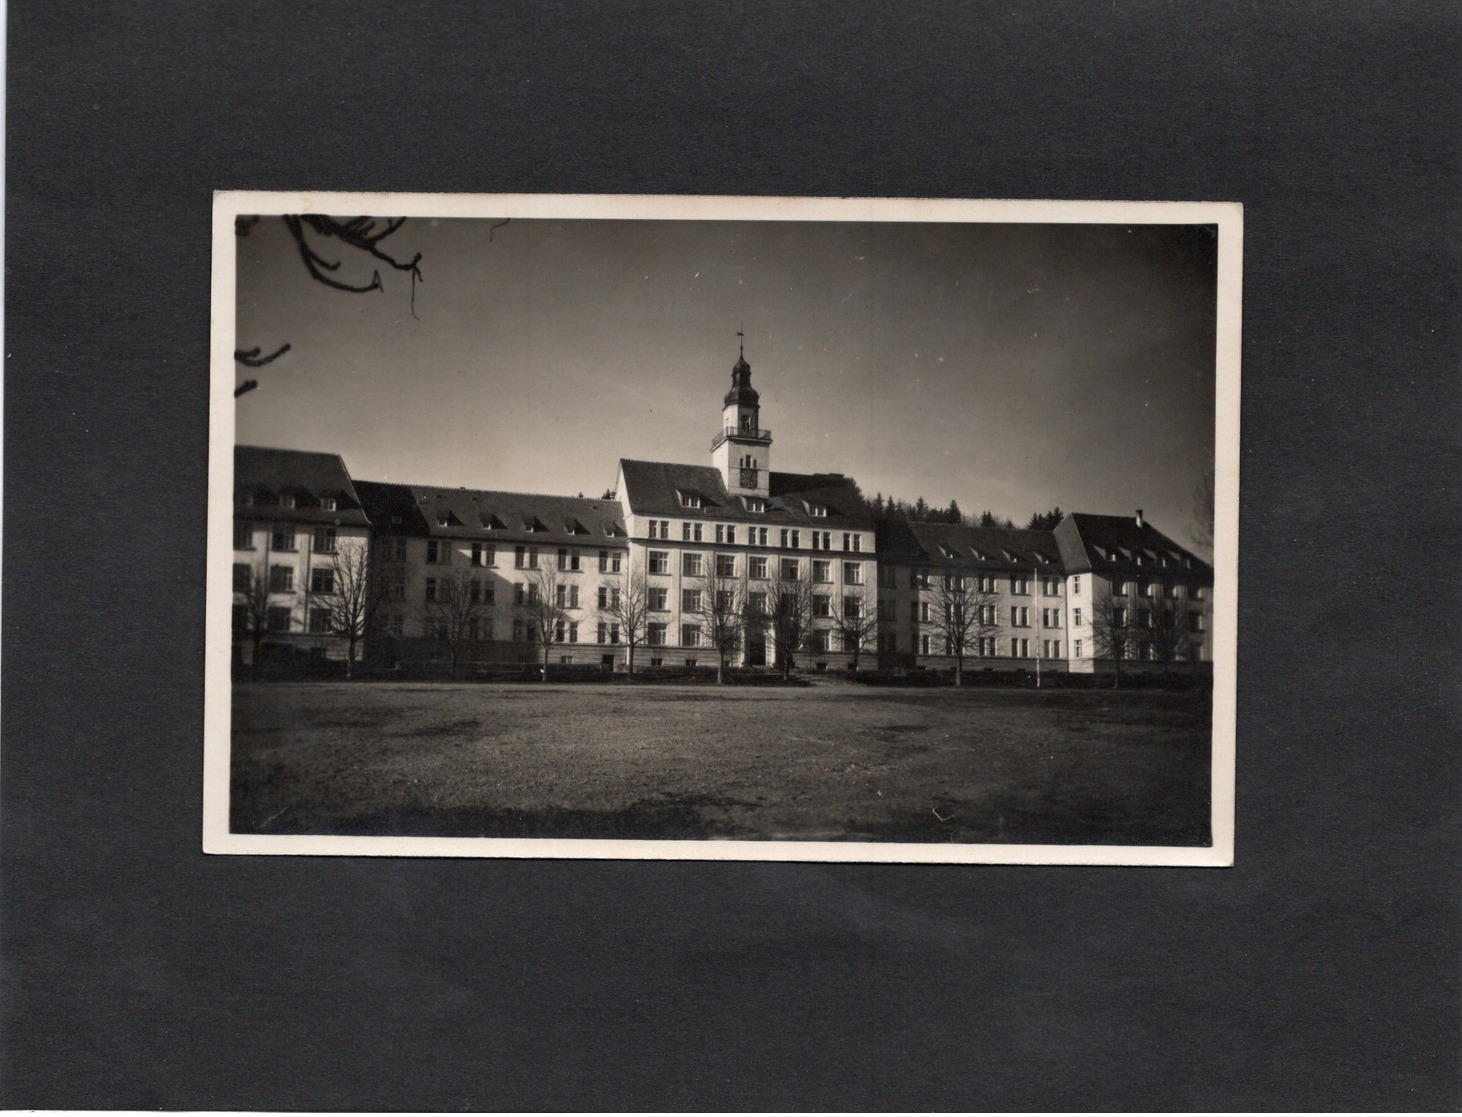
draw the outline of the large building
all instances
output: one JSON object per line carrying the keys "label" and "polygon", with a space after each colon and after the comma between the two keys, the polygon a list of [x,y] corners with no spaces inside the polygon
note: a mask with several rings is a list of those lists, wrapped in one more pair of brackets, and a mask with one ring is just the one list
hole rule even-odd
{"label": "large building", "polygon": [[309,661],[344,658],[350,642],[326,605],[347,578],[337,571],[341,549],[370,544],[370,616],[363,649],[371,662],[450,665],[535,662],[622,669],[635,643],[635,664],[651,667],[784,664],[825,671],[875,659],[882,667],[1082,673],[1198,667],[1211,661],[1212,569],[1142,518],[1069,514],[1050,532],[891,520],[877,526],[854,480],[840,473],[795,474],[771,470],[772,441],[743,351],[734,365],[706,465],[621,459],[614,488],[598,499],[351,480],[338,455],[246,447],[236,449],[235,663],[251,664],[257,651]]}

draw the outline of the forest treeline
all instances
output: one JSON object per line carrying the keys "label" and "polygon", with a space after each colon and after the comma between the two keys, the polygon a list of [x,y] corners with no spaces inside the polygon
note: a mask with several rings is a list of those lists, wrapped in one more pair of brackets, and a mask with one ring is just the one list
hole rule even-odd
{"label": "forest treeline", "polygon": [[[893,521],[901,520],[909,522],[939,523],[977,527],[1015,528],[1019,525],[1009,517],[1002,517],[987,509],[975,515],[962,512],[956,500],[951,500],[946,507],[932,506],[921,496],[911,502],[895,497],[885,497],[880,493],[870,500],[860,493],[860,497],[869,514],[880,528]],[[1034,513],[1023,526],[1030,530],[1053,530],[1065,513],[1057,506],[1048,511]]]}

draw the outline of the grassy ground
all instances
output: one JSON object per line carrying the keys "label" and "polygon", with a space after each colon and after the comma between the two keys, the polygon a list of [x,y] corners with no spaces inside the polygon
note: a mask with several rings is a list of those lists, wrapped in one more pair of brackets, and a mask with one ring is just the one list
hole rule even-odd
{"label": "grassy ground", "polygon": [[556,837],[806,839],[812,840],[1208,844],[1210,704],[1206,694],[992,689],[882,689],[829,680],[809,689],[342,683],[239,685],[234,690],[232,827],[237,832]]}

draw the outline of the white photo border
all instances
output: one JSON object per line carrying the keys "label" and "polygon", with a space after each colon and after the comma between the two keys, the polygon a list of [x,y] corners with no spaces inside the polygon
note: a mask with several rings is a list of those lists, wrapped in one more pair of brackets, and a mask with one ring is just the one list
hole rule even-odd
{"label": "white photo border", "polygon": [[[1241,203],[1055,201],[614,195],[526,195],[219,191],[214,194],[211,301],[208,508],[204,723],[203,851],[214,854],[514,858],[1227,867],[1234,863],[1235,817],[1241,297],[1243,212]],[[644,840],[235,834],[229,831],[231,724],[231,584],[235,361],[236,215],[365,212],[389,217],[922,222],[1215,225],[1219,233],[1216,336],[1213,706],[1211,762],[1211,846],[899,843],[730,840]]]}

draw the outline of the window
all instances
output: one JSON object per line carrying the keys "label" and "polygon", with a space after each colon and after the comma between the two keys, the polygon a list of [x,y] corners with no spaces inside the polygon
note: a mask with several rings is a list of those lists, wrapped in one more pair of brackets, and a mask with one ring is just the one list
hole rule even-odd
{"label": "window", "polygon": [[451,560],[451,545],[449,541],[443,540],[429,540],[427,544],[427,564],[449,564]]}
{"label": "window", "polygon": [[813,650],[820,653],[824,653],[831,650],[831,630],[825,629],[818,629],[813,632]]}
{"label": "window", "polygon": [[296,506],[296,496],[293,494],[281,494],[278,499],[279,506],[287,508],[292,508]]}
{"label": "window", "polygon": [[1045,596],[1058,596],[1060,593],[1060,584],[1058,580],[1046,578],[1042,580],[1042,591]]}
{"label": "window", "polygon": [[880,567],[880,574],[879,583],[882,587],[892,589],[897,588],[896,569],[890,566]]}
{"label": "window", "polygon": [[748,594],[747,601],[748,612],[753,616],[765,616],[767,612],[767,595],[765,591],[754,591]]}
{"label": "window", "polygon": [[1011,646],[1011,656],[1014,658],[1029,658],[1029,638],[1012,638],[1010,642]]}
{"label": "window", "polygon": [[830,596],[825,594],[815,594],[812,599],[813,609],[813,616],[818,617],[827,617],[831,616]]}
{"label": "window", "polygon": [[812,564],[813,576],[813,581],[821,583],[831,582],[831,562],[826,560],[814,560]]}
{"label": "window", "polygon": [[253,523],[248,521],[236,521],[234,525],[234,550],[253,550]]}
{"label": "window", "polygon": [[721,577],[734,577],[736,572],[735,556],[728,554],[716,554],[715,559],[716,576]]}
{"label": "window", "polygon": [[1189,616],[1189,627],[1191,631],[1199,632],[1204,631],[1204,614],[1200,611],[1190,611]]}
{"label": "window", "polygon": [[578,622],[570,622],[568,626],[568,643],[577,643],[579,639],[579,626]]}
{"label": "window", "polygon": [[690,647],[695,647],[700,645],[701,629],[699,625],[689,624],[683,624],[681,631],[681,641],[682,645]]}
{"label": "window", "polygon": [[1112,594],[1126,596],[1128,591],[1128,584],[1124,581],[1118,580],[1114,580],[1112,586]]}
{"label": "window", "polygon": [[843,615],[844,619],[861,619],[863,615],[862,598],[855,596],[844,596],[843,601]]}
{"label": "window", "polygon": [[1079,595],[1081,592],[1081,576],[1075,576],[1072,581],[1072,591],[1073,595]]}
{"label": "window", "polygon": [[438,601],[437,592],[438,583],[436,577],[429,577],[425,579],[424,596],[424,601],[429,603]]}
{"label": "window", "polygon": [[1060,658],[1060,640],[1048,640],[1044,641],[1043,652],[1044,657],[1053,659]]}
{"label": "window", "polygon": [[688,508],[702,508],[702,499],[699,494],[689,493],[681,493],[681,500],[682,506]]}
{"label": "window", "polygon": [[581,553],[579,549],[573,547],[569,554],[569,570],[576,572],[581,569]]}
{"label": "window", "polygon": [[311,571],[311,592],[318,594],[333,594],[335,589],[334,582],[334,570],[330,568],[316,568]]}
{"label": "window", "polygon": [[513,620],[512,640],[515,642],[522,642],[525,638],[525,623],[521,620]]}
{"label": "window", "polygon": [[977,613],[977,619],[979,624],[986,626],[993,626],[998,625],[999,621],[998,610],[998,606],[986,604],[978,606]]}
{"label": "window", "polygon": [[602,645],[607,642],[608,630],[608,625],[604,622],[598,622],[596,632],[596,642]]}
{"label": "window", "polygon": [[236,603],[232,608],[232,630],[236,635],[247,631],[249,626],[249,614],[246,606]]}
{"label": "window", "polygon": [[651,587],[648,592],[649,609],[655,611],[666,611],[668,607],[668,590],[664,587]]}
{"label": "window", "polygon": [[1073,611],[1073,627],[1079,627],[1082,625],[1082,608],[1075,608]]}
{"label": "window", "polygon": [[404,578],[397,577],[386,580],[386,599],[393,602],[404,602],[406,598],[406,582]]}
{"label": "window", "polygon": [[718,544],[723,543],[735,543],[735,529],[733,525],[728,525],[716,524],[716,541]]}
{"label": "window", "polygon": [[704,524],[700,522],[689,522],[683,525],[684,530],[683,537],[685,541],[702,541]]}
{"label": "window", "polygon": [[754,536],[750,541],[760,546],[767,546],[768,534],[768,529],[764,527],[761,528],[751,529]]}
{"label": "window", "polygon": [[918,603],[918,618],[921,623],[928,623],[931,619],[931,610],[930,603],[926,601],[922,601]]}
{"label": "window", "polygon": [[279,606],[270,606],[267,611],[267,627],[269,632],[288,632],[290,628],[291,616],[291,608]]}
{"label": "window", "polygon": [[294,532],[292,527],[288,525],[274,525],[272,531],[271,548],[276,551],[292,552],[296,549]]}
{"label": "window", "polygon": [[1170,582],[1165,587],[1165,594],[1168,598],[1177,599],[1181,597],[1181,592],[1182,588],[1180,584],[1176,582]]}
{"label": "window", "polygon": [[735,608],[735,595],[733,591],[725,590],[716,590],[715,607],[721,618],[729,618]]}
{"label": "window", "polygon": [[1191,596],[1193,600],[1203,600],[1206,596],[1206,588],[1200,585],[1197,585],[1192,588]]}
{"label": "window", "polygon": [[852,551],[857,552],[861,552],[861,539],[862,537],[860,533],[854,533],[852,537]]}
{"label": "window", "polygon": [[663,623],[650,623],[647,628],[647,638],[646,643],[650,646],[655,647],[664,646],[667,642],[667,625]]}
{"label": "window", "polygon": [[485,545],[481,543],[473,543],[471,549],[471,565],[480,567],[495,565],[495,547],[491,545]]}
{"label": "window", "polygon": [[998,651],[997,640],[992,637],[981,637],[977,639],[976,646],[977,655],[984,657],[993,657],[998,655]]}
{"label": "window", "polygon": [[[494,603],[495,595],[494,586],[490,580],[482,587],[481,598],[483,603],[490,605]],[[473,599],[475,602],[479,584],[475,579],[472,583]]]}
{"label": "window", "polygon": [[669,552],[663,551],[649,551],[648,572],[653,575],[663,575],[669,573]]}
{"label": "window", "polygon": [[660,538],[660,521],[650,520],[648,523],[648,538],[652,540]]}
{"label": "window", "polygon": [[1074,641],[1073,646],[1074,656],[1077,658],[1083,658],[1083,641],[1079,639]]}
{"label": "window", "polygon": [[290,567],[275,565],[270,570],[269,589],[271,593],[288,593],[293,592],[294,569]]}
{"label": "window", "polygon": [[845,562],[843,565],[843,580],[845,584],[856,585],[861,585],[863,582],[861,563],[853,562]]}
{"label": "window", "polygon": [[526,548],[521,545],[515,546],[515,568],[521,569],[526,566]]}
{"label": "window", "polygon": [[758,498],[746,498],[745,505],[748,512],[757,513],[765,513],[765,502]]}
{"label": "window", "polygon": [[610,573],[621,573],[622,552],[615,551],[610,554]]}
{"label": "window", "polygon": [[818,503],[813,503],[809,505],[809,514],[814,517],[821,518],[825,518],[827,514],[827,509],[825,505]]}
{"label": "window", "polygon": [[541,600],[540,593],[540,587],[536,584],[531,583],[527,585],[527,604],[531,606],[540,604]]}
{"label": "window", "polygon": [[681,612],[689,614],[698,614],[702,608],[702,594],[700,590],[692,589],[683,589],[682,593]]}
{"label": "window", "polygon": [[330,629],[330,613],[328,609],[322,608],[310,608],[307,630],[313,634],[328,633]]}
{"label": "window", "polygon": [[526,594],[524,584],[517,582],[514,586],[514,604],[520,606],[526,603]]}
{"label": "window", "polygon": [[931,588],[931,581],[930,574],[926,571],[916,571],[911,574],[911,588],[918,590],[927,590]]}
{"label": "window", "polygon": [[785,580],[796,580],[799,576],[799,560],[795,559],[784,559],[780,561],[781,578]]}
{"label": "window", "polygon": [[1138,612],[1138,626],[1142,628],[1149,629],[1153,627],[1153,615],[1149,610],[1143,609]]}
{"label": "window", "polygon": [[1128,614],[1125,608],[1118,607],[1112,610],[1113,622],[1113,626],[1121,628],[1126,627],[1128,622]]}
{"label": "window", "polygon": [[781,529],[780,534],[780,546],[784,548],[789,546],[790,533],[788,529]]}
{"label": "window", "polygon": [[322,510],[329,511],[333,511],[337,510],[337,498],[328,496],[326,497],[321,497],[319,501],[319,505]]}
{"label": "window", "polygon": [[233,592],[249,593],[251,586],[251,569],[248,563],[233,563]]}
{"label": "window", "polygon": [[897,617],[896,601],[886,599],[879,602],[880,619],[890,621],[896,621]]}
{"label": "window", "polygon": [[765,579],[768,577],[767,560],[766,556],[752,556],[749,560],[749,574],[752,579]]}
{"label": "window", "polygon": [[1011,625],[1015,627],[1029,627],[1029,606],[1013,606],[1011,609]]}
{"label": "window", "polygon": [[1056,628],[1060,627],[1060,610],[1056,608],[1042,609],[1041,614],[1041,622],[1044,627],[1052,628]]}
{"label": "window", "polygon": [[800,531],[794,528],[791,533],[791,548],[795,549],[800,547]]}
{"label": "window", "polygon": [[562,608],[567,606],[567,590],[568,588],[566,584],[558,584],[554,587],[555,593],[555,606]]}
{"label": "window", "polygon": [[1018,595],[1025,595],[1029,594],[1029,579],[1023,575],[1012,575],[1010,579],[1010,593]]}
{"label": "window", "polygon": [[931,640],[929,634],[920,634],[919,639],[920,654],[926,655],[930,654]]}
{"label": "window", "polygon": [[703,575],[703,557],[700,553],[692,552],[682,553],[682,576],[697,577]]}

